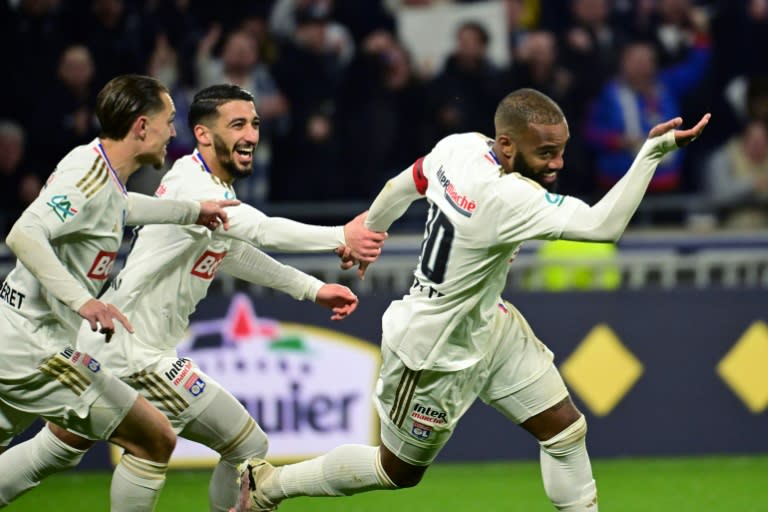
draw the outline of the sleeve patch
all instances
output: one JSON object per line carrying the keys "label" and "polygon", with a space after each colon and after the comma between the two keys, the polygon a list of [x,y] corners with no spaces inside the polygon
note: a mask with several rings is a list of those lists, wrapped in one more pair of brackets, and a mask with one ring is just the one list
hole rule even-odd
{"label": "sleeve patch", "polygon": [[428,184],[428,181],[423,171],[423,163],[424,157],[420,157],[413,165],[413,177],[416,188],[420,195],[425,195]]}
{"label": "sleeve patch", "polygon": [[544,197],[547,203],[554,205],[558,207],[562,205],[565,199],[565,196],[549,192],[546,192]]}
{"label": "sleeve patch", "polygon": [[62,223],[66,221],[70,217],[72,217],[78,213],[78,211],[73,205],[67,195],[59,194],[51,197],[50,201],[45,204],[52,209]]}

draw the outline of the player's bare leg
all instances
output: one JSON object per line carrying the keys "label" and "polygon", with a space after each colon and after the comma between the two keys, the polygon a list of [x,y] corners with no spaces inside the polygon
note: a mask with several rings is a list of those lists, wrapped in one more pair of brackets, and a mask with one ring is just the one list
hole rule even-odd
{"label": "player's bare leg", "polygon": [[160,492],[164,484],[169,459],[175,445],[176,437],[167,418],[144,398],[139,396],[126,416],[114,432],[110,441],[124,448],[125,452],[114,471],[111,488],[112,512],[133,512],[153,510]]}
{"label": "player's bare leg", "polygon": [[525,421],[520,425],[537,438],[541,446],[540,455],[542,477],[547,495],[558,510],[570,512],[598,512],[596,487],[586,446],[585,439],[587,428],[585,418],[576,408],[570,398],[567,397],[550,408]]}

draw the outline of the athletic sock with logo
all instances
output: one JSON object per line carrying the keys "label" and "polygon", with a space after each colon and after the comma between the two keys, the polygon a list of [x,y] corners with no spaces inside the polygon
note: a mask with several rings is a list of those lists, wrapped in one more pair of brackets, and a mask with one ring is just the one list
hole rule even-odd
{"label": "athletic sock with logo", "polygon": [[391,489],[396,487],[383,470],[380,461],[378,448],[364,445],[342,445],[317,458],[299,463],[276,468],[272,476],[263,483],[259,482],[266,497],[275,502],[288,497],[303,496],[344,496],[377,489]]}

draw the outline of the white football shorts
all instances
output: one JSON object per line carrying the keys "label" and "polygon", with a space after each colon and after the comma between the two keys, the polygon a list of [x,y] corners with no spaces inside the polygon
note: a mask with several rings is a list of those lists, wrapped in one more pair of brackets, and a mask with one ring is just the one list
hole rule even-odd
{"label": "white football shorts", "polygon": [[496,408],[509,419],[518,424],[562,401],[569,394],[553,362],[553,354],[534,334],[522,315],[510,303],[499,304],[491,335],[494,339],[493,350],[475,365],[456,372],[431,371],[427,369],[415,371],[407,368],[394,352],[382,348],[382,366],[373,398],[381,420],[381,440],[386,447],[403,461],[419,466],[430,465],[450,437],[459,420],[478,397]]}
{"label": "white football shorts", "polygon": [[175,432],[180,433],[189,422],[194,419],[208,407],[220,391],[227,392],[216,381],[206,374],[189,358],[165,357],[146,368],[122,379],[141,394],[154,406],[167,416]]}
{"label": "white football shorts", "polygon": [[32,324],[22,317],[0,309],[0,330],[3,334],[0,343],[0,433],[0,446],[7,446],[14,436],[26,429],[37,417],[41,417],[83,437],[94,440],[108,439],[127,414],[137,398],[136,392],[102,367],[100,363],[86,353],[77,351],[67,344],[67,339],[61,336],[61,330],[54,331]]}

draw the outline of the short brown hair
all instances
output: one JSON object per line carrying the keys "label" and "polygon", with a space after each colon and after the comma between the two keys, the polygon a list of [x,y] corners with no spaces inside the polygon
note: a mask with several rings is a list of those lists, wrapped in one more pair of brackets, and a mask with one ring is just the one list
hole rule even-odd
{"label": "short brown hair", "polygon": [[560,107],[548,96],[536,90],[528,88],[523,88],[508,94],[498,105],[494,118],[496,134],[505,134],[514,138],[524,132],[530,124],[554,125],[565,121],[565,117]]}
{"label": "short brown hair", "polygon": [[142,115],[150,115],[160,111],[165,107],[161,97],[162,93],[169,93],[168,88],[156,79],[148,76],[129,74],[119,76],[110,80],[102,89],[97,96],[96,114],[101,126],[100,136],[107,139],[120,140],[126,136],[135,120]]}

